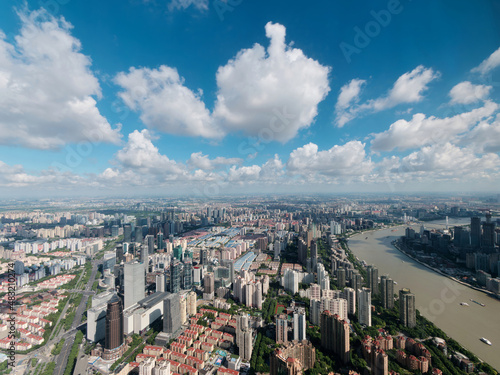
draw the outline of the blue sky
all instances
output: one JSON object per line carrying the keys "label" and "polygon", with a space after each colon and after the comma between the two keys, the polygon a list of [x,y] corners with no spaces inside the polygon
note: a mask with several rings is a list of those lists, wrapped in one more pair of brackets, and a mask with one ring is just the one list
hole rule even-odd
{"label": "blue sky", "polygon": [[132,194],[137,195],[180,194],[208,196],[215,194],[247,192],[327,192],[496,191],[500,177],[500,4],[495,1],[339,1],[310,5],[298,1],[198,0],[136,0],[114,1],[39,0],[0,3],[0,189],[1,196],[28,195]]}

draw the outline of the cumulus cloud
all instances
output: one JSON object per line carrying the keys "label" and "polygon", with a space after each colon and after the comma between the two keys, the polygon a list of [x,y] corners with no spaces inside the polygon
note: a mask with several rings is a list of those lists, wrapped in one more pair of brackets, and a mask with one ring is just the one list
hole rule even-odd
{"label": "cumulus cloud", "polygon": [[362,87],[366,82],[365,80],[357,79],[353,79],[342,87],[339,94],[335,109],[336,111],[336,120],[339,127],[341,127],[351,120],[356,116],[346,110],[354,104],[358,103]]}
{"label": "cumulus cloud", "polygon": [[[179,176],[185,174],[185,168],[174,160],[170,160],[166,155],[162,155],[157,148],[152,142],[152,137],[149,130],[145,129],[141,131],[136,130],[129,134],[127,144],[120,150],[116,153],[116,159],[124,169],[133,170],[140,174],[151,174],[167,176],[172,180]],[[105,173],[109,176],[113,171],[109,171]]]}
{"label": "cumulus cloud", "polygon": [[[344,105],[336,109],[336,121],[338,127],[342,127],[348,122],[364,113],[371,112],[377,112],[395,107],[395,106],[406,103],[415,103],[423,100],[423,94],[428,88],[429,83],[440,76],[440,73],[420,65],[413,70],[402,75],[397,79],[393,86],[386,95],[378,98],[369,100],[361,104],[349,103],[345,104],[345,100],[343,101]],[[348,92],[349,85],[343,87]],[[358,85],[361,80],[354,80]],[[357,99],[357,95],[351,97]],[[359,96],[359,88],[357,93]],[[349,95],[346,95],[349,100]],[[350,90],[351,92],[356,90]]]}
{"label": "cumulus cloud", "polygon": [[140,117],[144,124],[149,127],[165,133],[180,135],[197,136],[208,138],[220,138],[224,135],[213,123],[209,112],[201,98],[201,93],[195,93],[184,85],[184,79],[180,77],[176,69],[163,65],[159,69],[139,68],[130,68],[129,73],[121,72],[115,78],[115,82],[125,90],[118,94],[130,109],[140,112]]}
{"label": "cumulus cloud", "polygon": [[[259,136],[263,132],[272,133],[272,139],[281,142],[286,142],[294,137],[301,129],[309,127],[317,115],[317,106],[326,96],[330,89],[328,80],[329,68],[308,57],[299,48],[293,48],[285,42],[286,29],[283,25],[268,23],[265,28],[270,44],[267,50],[257,43],[251,48],[242,50],[224,66],[219,67],[216,77],[218,90],[214,113],[215,120],[228,131],[242,132],[252,136]],[[278,116],[277,111],[293,114],[283,119]]]}
{"label": "cumulus cloud", "polygon": [[190,158],[187,163],[191,168],[202,169],[200,170],[208,171],[216,169],[228,165],[240,164],[243,160],[239,158],[233,158],[217,157],[211,160],[208,155],[203,155],[201,151],[196,153],[192,153]]}
{"label": "cumulus cloud", "polygon": [[472,69],[471,72],[476,73],[478,73],[482,75],[486,75],[487,74],[497,67],[500,66],[500,48],[499,48],[491,54],[488,58],[483,61],[482,61],[480,65]]}
{"label": "cumulus cloud", "polygon": [[61,17],[55,18],[42,9],[37,11],[22,11],[18,13],[21,21],[21,29],[13,44],[8,42],[4,34],[0,30],[0,144],[16,145],[40,149],[56,149],[68,143],[84,141],[118,143],[121,137],[119,127],[113,129],[105,118],[100,114],[96,100],[101,94],[99,82],[91,70],[91,61],[89,57],[82,54],[80,41],[71,35],[71,25]]}
{"label": "cumulus cloud", "polygon": [[35,174],[28,173],[22,165],[9,165],[2,161],[0,161],[0,187],[13,188],[19,188],[48,187],[56,189],[68,189],[86,186],[92,182],[82,177],[69,172],[62,172],[58,170],[51,169],[43,170]]}
{"label": "cumulus cloud", "polygon": [[390,151],[395,149],[404,150],[415,148],[430,144],[447,142],[451,138],[467,131],[474,125],[483,119],[493,114],[499,107],[497,104],[487,100],[482,107],[450,117],[440,118],[433,116],[426,117],[426,115],[421,113],[415,114],[409,122],[402,119],[391,124],[390,128],[384,132],[375,134],[371,142],[372,150],[377,151]]}
{"label": "cumulus cloud", "polygon": [[451,98],[451,104],[470,104],[487,98],[493,86],[481,85],[475,85],[468,81],[464,81],[454,86],[451,90],[449,94]]}
{"label": "cumulus cloud", "polygon": [[478,156],[469,148],[461,148],[448,142],[443,145],[434,145],[425,147],[403,158],[402,158],[400,167],[397,171],[410,172],[453,172],[454,176],[465,174],[471,171],[483,171],[491,169],[497,169],[500,159],[498,154],[490,153]]}
{"label": "cumulus cloud", "polygon": [[342,145],[336,145],[328,150],[320,151],[317,145],[313,143],[307,144],[292,151],[287,162],[287,171],[291,174],[311,175],[318,174],[329,176],[359,176],[370,172],[373,167],[372,161],[366,157],[365,144],[358,141],[352,141]]}
{"label": "cumulus cloud", "polygon": [[478,152],[492,152],[496,153],[500,152],[500,114],[498,114],[493,122],[482,121],[463,137],[460,141],[461,144],[471,147]]}

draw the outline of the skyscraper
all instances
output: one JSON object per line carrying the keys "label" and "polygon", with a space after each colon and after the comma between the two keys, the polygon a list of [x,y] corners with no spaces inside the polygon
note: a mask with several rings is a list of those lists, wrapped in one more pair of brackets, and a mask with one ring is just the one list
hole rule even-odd
{"label": "skyscraper", "polygon": [[182,285],[182,289],[187,290],[191,289],[193,284],[192,283],[192,263],[190,258],[186,258],[186,259],[183,264],[183,270]]}
{"label": "skyscraper", "polygon": [[321,346],[328,351],[330,351],[338,355],[343,363],[348,363],[350,360],[350,343],[349,339],[350,331],[348,323],[344,320],[340,319],[338,315],[334,315],[329,311],[324,311],[321,315]]}
{"label": "skyscraper", "polygon": [[172,259],[170,266],[170,278],[169,291],[172,293],[178,293],[181,289],[182,262],[180,262],[176,259]]}
{"label": "skyscraper", "polygon": [[307,255],[307,245],[303,238],[301,237],[299,237],[298,242],[298,262],[303,265],[306,265]]}
{"label": "skyscraper", "polygon": [[104,348],[111,350],[116,348],[123,344],[123,309],[121,301],[115,294],[107,304],[106,319],[106,324],[105,343]]}
{"label": "skyscraper", "polygon": [[348,312],[348,314],[355,314],[356,312],[356,295],[357,291],[355,289],[346,287],[343,291],[344,298],[347,300]]}
{"label": "skyscraper", "polygon": [[394,307],[394,283],[392,279],[387,276],[381,276],[380,282],[380,286],[381,298],[382,307],[386,308],[391,309]]}
{"label": "skyscraper", "polygon": [[338,269],[337,270],[337,287],[338,289],[342,289],[345,287],[346,283],[346,272],[345,268],[340,268]]}
{"label": "skyscraper", "polygon": [[415,296],[408,288],[404,288],[399,291],[399,301],[400,315],[400,319],[403,325],[412,328],[416,326],[416,313],[415,300]]}
{"label": "skyscraper", "polygon": [[367,326],[371,326],[371,292],[369,288],[362,288],[358,294],[358,319],[359,323]]}
{"label": "skyscraper", "polygon": [[301,340],[306,340],[306,316],[305,311],[302,307],[301,309],[295,311],[293,315],[293,328],[294,340],[303,341]]}
{"label": "skyscraper", "polygon": [[353,270],[350,283],[351,287],[352,288],[357,292],[358,290],[362,288],[362,277],[358,270]]}
{"label": "skyscraper", "polygon": [[367,287],[371,290],[372,294],[378,294],[378,268],[370,264],[367,268]]}
{"label": "skyscraper", "polygon": [[276,342],[280,344],[288,342],[288,325],[287,316],[284,314],[280,315],[276,318]]}
{"label": "skyscraper", "polygon": [[215,286],[215,278],[213,273],[207,273],[204,278],[204,299],[212,299],[214,298]]}
{"label": "skyscraper", "polygon": [[124,263],[124,309],[128,308],[144,298],[145,296],[145,278],[144,267],[142,263],[135,262],[131,263]]}
{"label": "skyscraper", "polygon": [[318,261],[318,246],[316,240],[312,240],[311,243],[311,258],[312,272],[316,272]]}
{"label": "skyscraper", "polygon": [[487,213],[486,216],[486,221],[482,225],[483,232],[481,242],[481,247],[491,249],[493,249],[495,245],[495,235],[496,235],[495,231],[496,223],[491,221],[491,213]]}
{"label": "skyscraper", "polygon": [[470,234],[471,241],[471,245],[474,247],[480,247],[481,243],[481,218],[479,217],[471,217]]}
{"label": "skyscraper", "polygon": [[180,307],[180,299],[179,294],[175,293],[171,293],[166,297],[164,301],[163,318],[163,332],[172,334],[176,332],[181,326]]}
{"label": "skyscraper", "polygon": [[123,353],[125,348],[124,341],[124,336],[123,307],[120,299],[115,294],[108,303],[106,313],[105,339],[103,359],[110,360],[119,358]]}
{"label": "skyscraper", "polygon": [[197,302],[197,297],[195,292],[193,291],[192,291],[188,293],[187,298],[187,314],[190,316],[196,315],[197,307],[196,300]]}
{"label": "skyscraper", "polygon": [[124,238],[123,237],[123,242],[128,242],[128,243],[132,242],[132,229],[131,224],[125,224],[123,228]]}

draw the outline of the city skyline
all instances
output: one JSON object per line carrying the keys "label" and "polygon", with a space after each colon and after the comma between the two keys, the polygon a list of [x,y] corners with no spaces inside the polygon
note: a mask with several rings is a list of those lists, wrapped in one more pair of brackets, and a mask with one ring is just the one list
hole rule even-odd
{"label": "city skyline", "polygon": [[500,81],[500,7],[494,2],[471,3],[463,1],[435,4],[394,0],[359,6],[351,4],[319,4],[308,8],[297,2],[198,1],[139,1],[95,3],[53,1],[23,1],[1,4],[0,35],[0,197],[87,196],[144,196],[179,195],[214,198],[234,194],[386,193],[431,192],[495,192],[500,180],[500,95],[498,89]]}

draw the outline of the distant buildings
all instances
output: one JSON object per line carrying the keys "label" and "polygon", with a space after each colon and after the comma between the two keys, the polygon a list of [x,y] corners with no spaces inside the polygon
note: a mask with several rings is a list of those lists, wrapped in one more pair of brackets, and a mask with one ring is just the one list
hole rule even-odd
{"label": "distant buildings", "polygon": [[407,327],[412,328],[416,326],[416,313],[415,300],[415,296],[408,288],[404,288],[399,291],[399,301],[400,319],[403,325]]}

